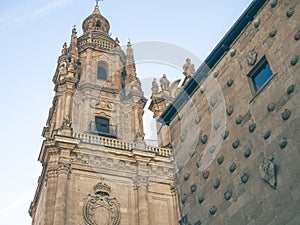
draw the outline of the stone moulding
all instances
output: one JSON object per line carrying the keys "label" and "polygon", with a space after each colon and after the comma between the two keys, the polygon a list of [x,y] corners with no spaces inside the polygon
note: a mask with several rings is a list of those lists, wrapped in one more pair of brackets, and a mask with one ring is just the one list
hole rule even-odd
{"label": "stone moulding", "polygon": [[276,189],[277,185],[277,175],[276,166],[273,161],[275,159],[273,155],[272,157],[264,159],[262,164],[259,167],[261,178],[262,179],[266,182],[274,189]]}

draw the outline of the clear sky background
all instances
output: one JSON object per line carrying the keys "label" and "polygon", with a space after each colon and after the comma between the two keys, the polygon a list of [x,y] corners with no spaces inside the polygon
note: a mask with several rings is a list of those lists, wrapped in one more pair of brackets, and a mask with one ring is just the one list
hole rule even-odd
{"label": "clear sky background", "polygon": [[[41,165],[37,160],[42,142],[41,131],[45,124],[54,94],[53,89],[52,77],[56,68],[57,59],[64,41],[69,43],[72,26],[77,25],[78,37],[82,34],[81,27],[82,21],[92,12],[95,2],[90,0],[11,0],[0,2],[0,30],[1,58],[0,62],[1,80],[0,98],[1,102],[0,131],[1,149],[0,178],[1,182],[0,193],[0,220],[2,225],[30,224],[31,220],[28,214],[28,209],[34,193],[41,170]],[[213,0],[209,1],[195,0],[154,0],[150,1],[138,0],[119,1],[113,0],[106,0],[100,3],[100,8],[103,15],[110,21],[112,37],[118,37],[122,45],[126,44],[130,37],[131,42],[158,41],[178,46],[192,53],[203,61],[250,3],[252,0]],[[138,63],[138,75],[143,78],[151,76],[160,76],[164,73],[170,74],[171,79],[182,78],[182,71],[162,65]]]}

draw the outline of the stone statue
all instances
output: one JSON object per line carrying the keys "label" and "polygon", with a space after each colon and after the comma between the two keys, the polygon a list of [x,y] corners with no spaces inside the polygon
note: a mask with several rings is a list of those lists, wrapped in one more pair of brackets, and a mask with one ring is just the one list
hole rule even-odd
{"label": "stone statue", "polygon": [[68,43],[64,42],[62,52],[61,50],[62,55],[66,55],[68,50],[67,49],[67,44]]}
{"label": "stone statue", "polygon": [[59,74],[67,74],[67,65],[65,61],[64,61],[60,63],[59,70]]}
{"label": "stone statue", "polygon": [[75,67],[75,63],[73,58],[71,58],[68,68],[68,71],[74,72]]}
{"label": "stone statue", "polygon": [[159,87],[157,82],[155,78],[154,79],[152,82],[152,86],[151,91],[152,89],[152,95],[154,93],[158,93]]}
{"label": "stone statue", "polygon": [[161,87],[162,91],[166,90],[169,91],[170,87],[169,88],[170,83],[166,76],[166,74],[163,74],[162,78],[160,80]]}
{"label": "stone statue", "polygon": [[183,72],[184,70],[183,74],[188,77],[192,76],[195,72],[195,65],[191,63],[191,59],[187,58],[186,61],[186,62],[183,66]]}
{"label": "stone statue", "polygon": [[68,115],[63,119],[62,126],[61,127],[66,129],[67,127],[67,129],[70,128],[71,128],[72,123],[69,115]]}

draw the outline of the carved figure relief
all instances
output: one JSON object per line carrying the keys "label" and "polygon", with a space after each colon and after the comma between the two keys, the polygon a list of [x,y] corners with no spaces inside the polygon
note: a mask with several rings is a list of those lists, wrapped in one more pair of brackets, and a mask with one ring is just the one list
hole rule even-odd
{"label": "carved figure relief", "polygon": [[262,179],[268,183],[272,188],[276,189],[277,184],[276,167],[273,161],[274,160],[274,156],[272,156],[272,157],[264,159],[262,164],[260,165],[259,170],[260,168],[261,179]]}
{"label": "carved figure relief", "polygon": [[256,62],[258,54],[255,50],[256,49],[253,49],[249,52],[248,53],[247,57],[248,65],[253,66]]}
{"label": "carved figure relief", "polygon": [[84,207],[84,218],[87,223],[87,224],[100,225],[118,225],[120,222],[120,205],[117,201],[116,198],[112,198],[108,195],[110,195],[111,187],[106,184],[102,181],[97,184],[94,188],[95,194],[93,195],[89,194]]}

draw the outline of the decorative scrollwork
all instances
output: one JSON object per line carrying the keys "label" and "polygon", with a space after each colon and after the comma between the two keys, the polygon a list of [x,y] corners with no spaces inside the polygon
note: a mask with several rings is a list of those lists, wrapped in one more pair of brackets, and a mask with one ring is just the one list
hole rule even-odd
{"label": "decorative scrollwork", "polygon": [[96,185],[94,189],[95,189],[95,195],[88,195],[85,206],[84,207],[84,217],[87,223],[87,224],[96,225],[100,224],[111,225],[118,225],[120,222],[120,205],[117,201],[116,198],[113,198],[109,197],[110,187],[102,181]]}

